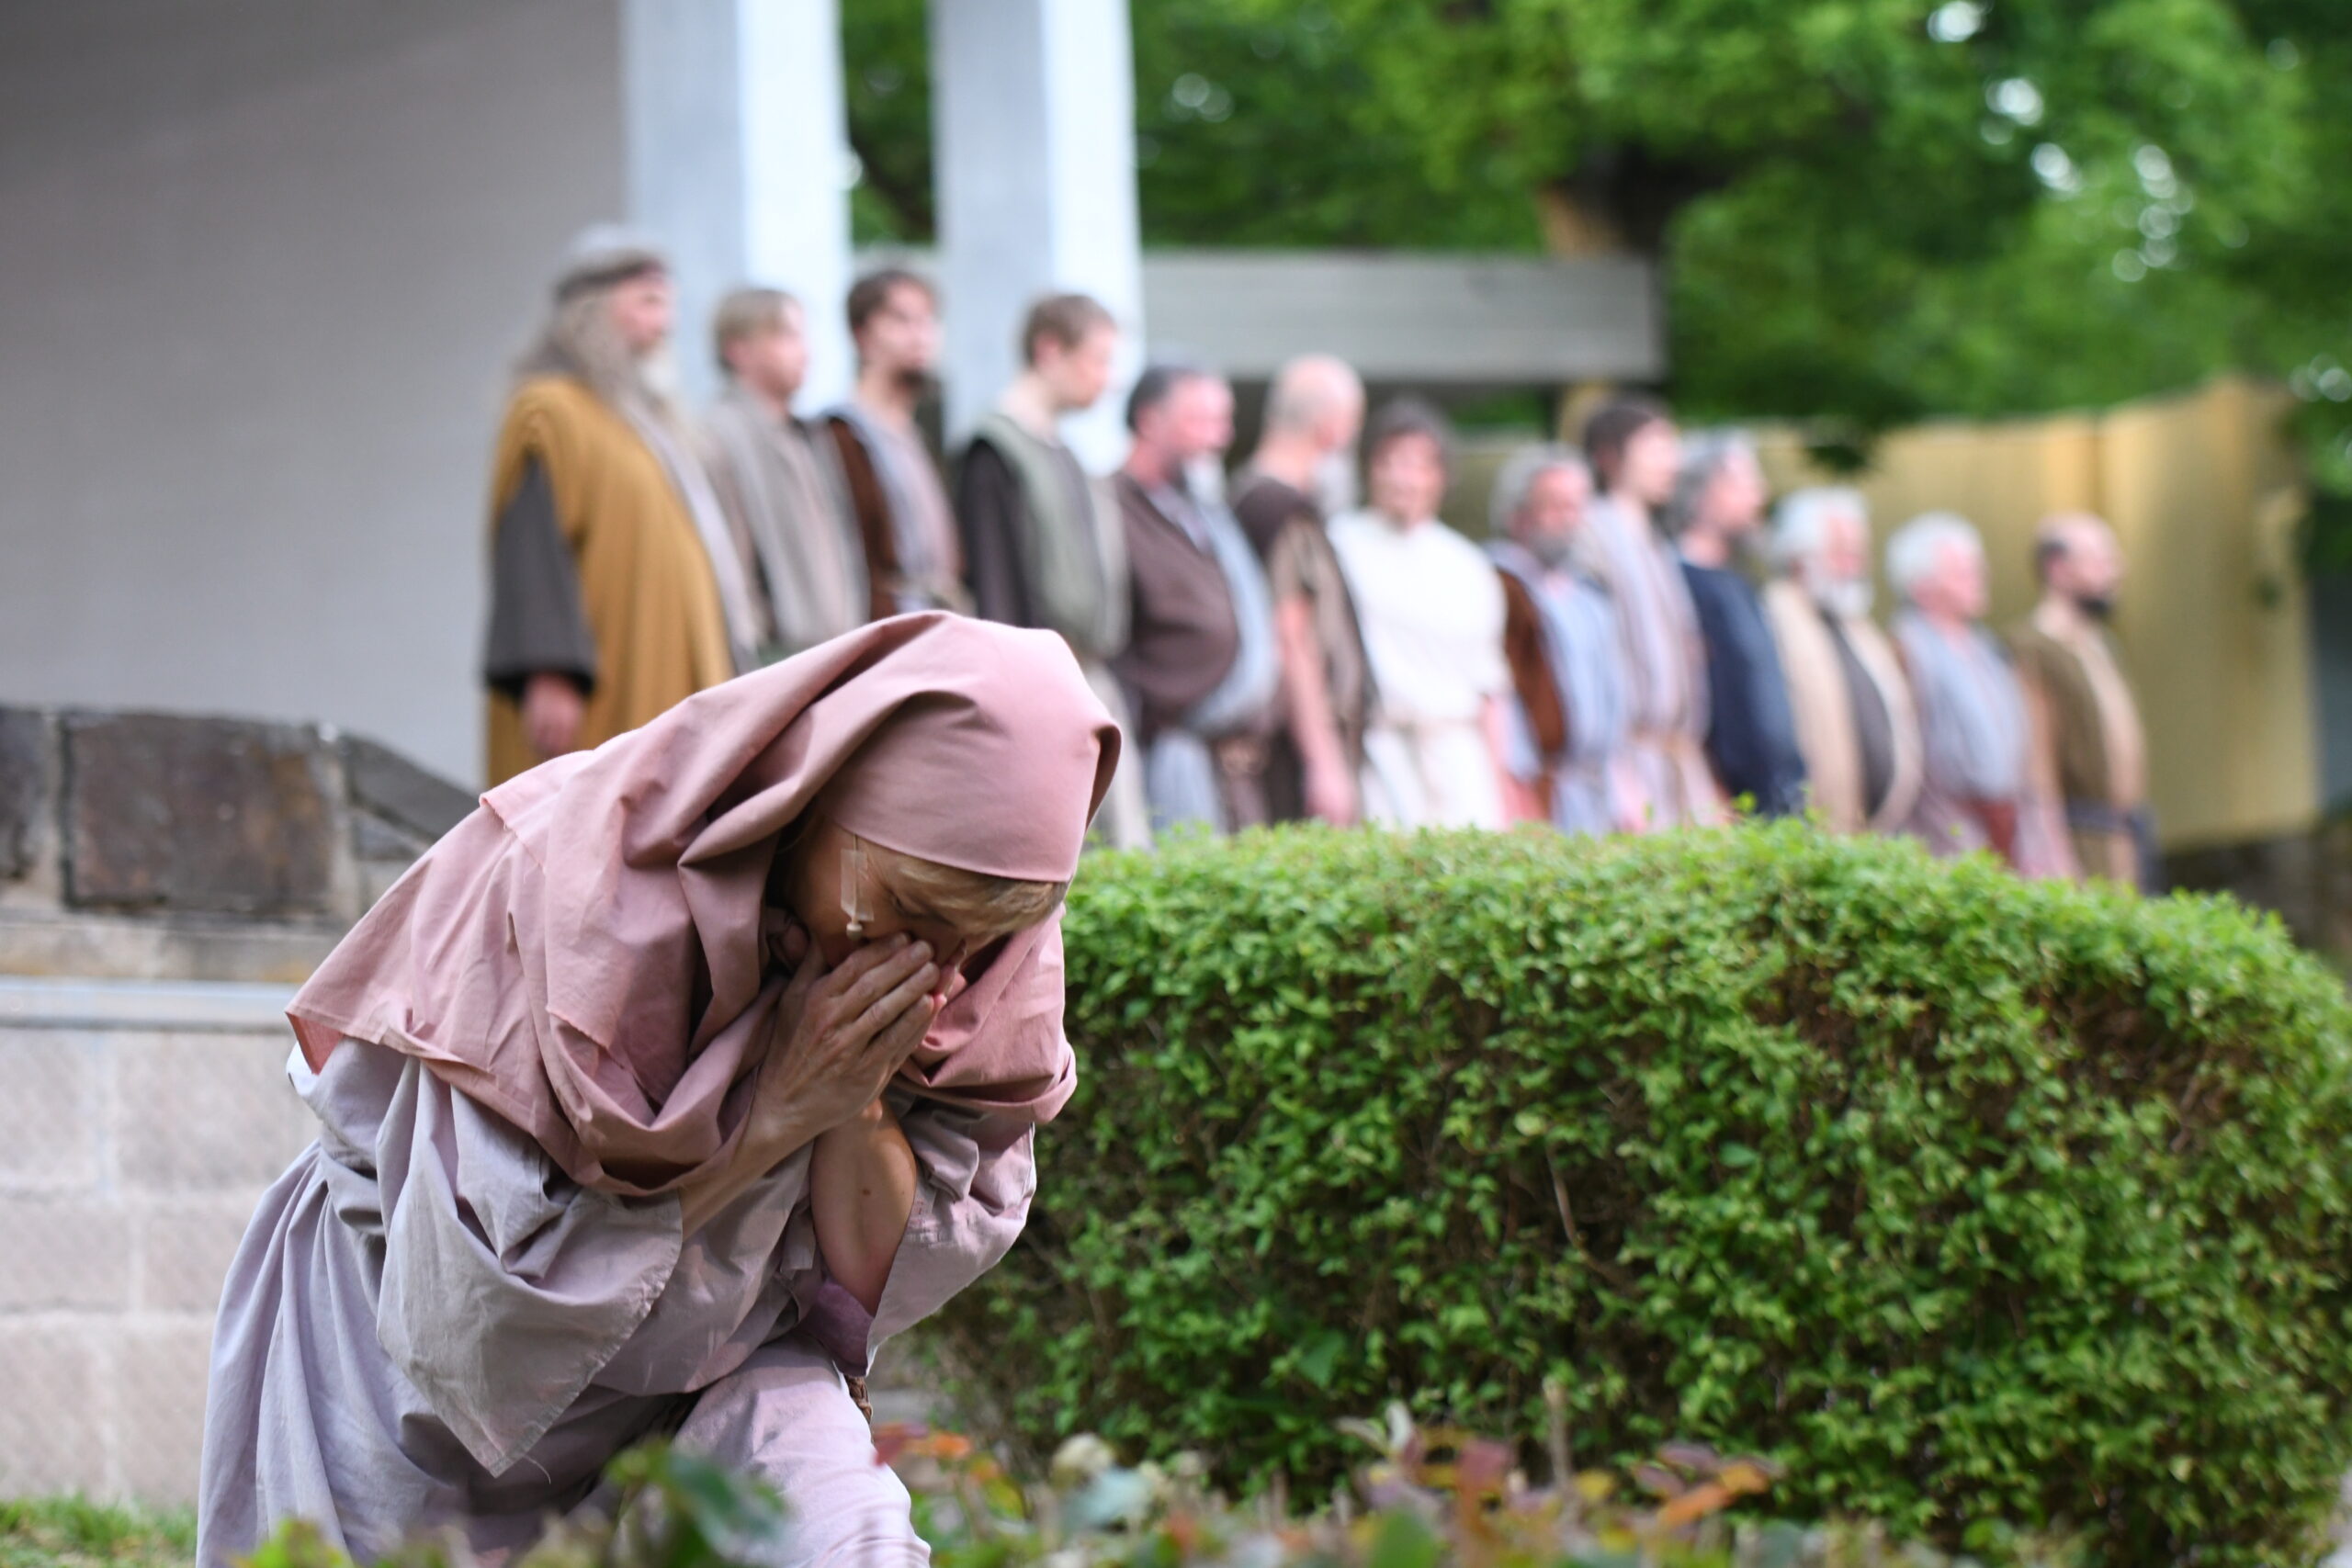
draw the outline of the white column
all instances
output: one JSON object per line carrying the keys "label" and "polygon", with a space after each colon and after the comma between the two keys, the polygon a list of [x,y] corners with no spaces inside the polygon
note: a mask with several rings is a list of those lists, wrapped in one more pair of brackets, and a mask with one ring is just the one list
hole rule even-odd
{"label": "white column", "polygon": [[1140,360],[1144,330],[1134,152],[1132,42],[1125,0],[931,0],[932,88],[944,337],[947,431],[952,444],[990,405],[1018,367],[1018,324],[1030,301],[1047,291],[1083,290],[1107,306],[1122,327],[1121,357],[1112,391],[1092,413],[1072,422],[1067,434],[1084,461],[1100,469],[1114,465],[1125,446],[1120,408]]}
{"label": "white column", "polygon": [[836,0],[621,0],[629,219],[667,245],[678,267],[678,357],[690,396],[707,398],[718,380],[710,348],[711,311],[727,290],[748,282],[784,288],[802,299],[811,337],[811,367],[799,403],[805,412],[840,397],[854,377],[842,307],[850,275],[847,137]]}

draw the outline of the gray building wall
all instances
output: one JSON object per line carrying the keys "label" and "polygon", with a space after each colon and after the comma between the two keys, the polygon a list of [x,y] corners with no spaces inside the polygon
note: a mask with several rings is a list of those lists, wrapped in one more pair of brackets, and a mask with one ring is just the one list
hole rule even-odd
{"label": "gray building wall", "polygon": [[183,1506],[195,1500],[211,1329],[228,1267],[261,1194],[316,1133],[285,1073],[292,1039],[281,1014],[289,992],[258,986],[56,982],[0,977],[0,1496],[65,1493]]}
{"label": "gray building wall", "polygon": [[77,0],[0,8],[0,701],[206,710],[328,721],[370,732],[449,777],[473,781],[481,770],[477,686],[487,463],[508,364],[536,323],[553,262],[578,226],[618,213],[625,193],[616,0]]}

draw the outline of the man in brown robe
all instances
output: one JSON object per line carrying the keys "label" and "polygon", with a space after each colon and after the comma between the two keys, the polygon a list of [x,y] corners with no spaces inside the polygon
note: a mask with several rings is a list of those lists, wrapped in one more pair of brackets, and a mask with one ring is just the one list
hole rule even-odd
{"label": "man in brown robe", "polygon": [[1059,434],[1059,421],[1095,406],[1108,388],[1119,333],[1114,320],[1101,303],[1083,294],[1056,294],[1035,301],[1023,322],[1021,340],[1023,368],[975,430],[956,470],[956,506],[973,608],[984,619],[1056,631],[1069,644],[1093,688],[1130,738],[1097,826],[1114,847],[1140,847],[1148,843],[1149,821],[1142,784],[1141,749],[1132,739],[1133,721],[1109,661],[1126,647],[1130,595],[1124,523],[1110,485],[1090,475]]}
{"label": "man in brown robe", "polygon": [[2160,875],[2148,803],[2145,737],[2137,705],[2106,627],[2125,570],[2113,532],[2103,520],[2086,513],[2063,513],[2046,520],[2038,531],[2035,558],[2043,594],[2031,616],[2009,634],[2035,739],[2033,754],[2043,761],[2042,791],[2063,803],[2077,863],[2086,877],[2101,878],[2152,892],[2159,890]]}
{"label": "man in brown robe", "polygon": [[1364,738],[1372,702],[1372,681],[1356,608],[1326,529],[1331,509],[1343,509],[1364,409],[1364,389],[1350,366],[1329,355],[1306,355],[1283,366],[1270,389],[1264,434],[1241,476],[1232,509],[1267,570],[1283,669],[1283,721],[1270,739],[1263,782],[1271,820],[1317,819],[1345,826],[1358,819]]}
{"label": "man in brown robe", "polygon": [[1776,517],[1772,553],[1782,574],[1763,592],[1765,611],[1784,675],[1806,774],[1809,804],[1830,830],[1842,833],[1901,831],[1914,816],[1924,780],[1923,743],[1912,695],[1893,645],[1869,618],[1872,597],[1868,514],[1860,494],[1849,489],[1824,487],[1795,491],[1782,502]]}
{"label": "man in brown robe", "polygon": [[1221,378],[1194,367],[1155,365],[1139,378],[1128,404],[1131,452],[1114,482],[1122,513],[1130,576],[1130,634],[1127,647],[1112,663],[1128,691],[1146,759],[1146,780],[1155,829],[1192,824],[1222,832],[1266,820],[1261,780],[1280,671],[1262,570],[1221,498],[1219,459],[1232,437],[1232,392]]}
{"label": "man in brown robe", "polygon": [[602,226],[576,241],[556,287],[552,320],[519,367],[493,461],[491,613],[482,670],[489,689],[487,775],[494,784],[562,751],[592,747],[643,723],[695,692],[730,678],[757,638],[749,592],[717,502],[654,372],[670,333],[673,298],[663,257],[641,238]]}
{"label": "man in brown robe", "polygon": [[935,297],[929,282],[901,268],[885,268],[859,279],[848,293],[846,311],[860,366],[852,396],[827,414],[865,549],[871,619],[926,609],[967,610],[956,520],[940,470],[918,423],[918,411],[933,389],[940,342]]}
{"label": "man in brown robe", "polygon": [[700,452],[729,525],[731,539],[752,587],[763,664],[790,656],[864,625],[869,606],[863,552],[832,441],[793,414],[792,404],[806,377],[808,351],[801,305],[789,295],[773,288],[746,287],[723,299],[713,321],[714,347],[727,387],[702,420]]}

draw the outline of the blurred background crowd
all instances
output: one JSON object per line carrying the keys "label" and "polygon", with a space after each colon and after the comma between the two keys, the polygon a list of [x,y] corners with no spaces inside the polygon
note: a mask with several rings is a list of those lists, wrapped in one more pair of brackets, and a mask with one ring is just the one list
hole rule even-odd
{"label": "blurred background crowd", "polygon": [[[880,0],[94,1],[0,8],[0,702],[317,723],[375,739],[466,788],[793,643],[786,633],[921,603],[1057,626],[1126,706],[1139,744],[1117,831],[1148,833],[1154,771],[1164,819],[1453,816],[1445,769],[1494,773],[1501,814],[1633,830],[1800,795],[1833,823],[2001,847],[2030,872],[2099,863],[2145,882],[2152,814],[2176,881],[2237,887],[2350,944],[2352,856],[2327,837],[2352,780],[2352,355],[2340,259],[2351,239],[2352,45],[2312,0],[1515,1],[1440,7],[1377,0]],[[652,458],[613,475],[614,502],[680,508],[693,546],[640,560],[589,547],[534,426],[617,406],[626,364],[566,368],[615,258],[565,244],[606,219],[666,266],[669,355],[645,367],[661,414],[617,418]],[[1181,513],[1206,472],[1152,481],[1157,423],[1204,399],[1198,370],[1232,392],[1222,497],[1264,577],[1272,655],[1239,603],[1230,643],[1163,637],[1152,604],[1183,569],[1117,475]],[[1436,532],[1372,531],[1442,456],[1436,519],[1487,554],[1504,603],[1504,681],[1446,740],[1415,709],[1448,637],[1405,638],[1383,587],[1467,560]],[[728,633],[654,656],[620,629],[700,552]],[[1941,636],[1955,529],[1895,534],[1931,511],[1973,525],[2007,678],[1989,679],[1989,644]],[[1063,386],[1074,305],[1023,331],[1032,306],[1074,294],[1108,314],[1112,354],[1091,408]],[[1334,402],[1332,358],[1355,374],[1366,419],[1354,444],[1302,469],[1296,410]],[[1108,488],[1049,514],[1097,548],[1028,559],[1037,498],[1074,468]],[[2116,554],[2131,564],[2107,640],[2065,623]],[[1271,476],[1314,502],[1329,548],[1284,543]],[[843,510],[855,533],[753,533],[748,517]],[[1872,592],[1808,586],[1849,566],[1859,509]],[[1277,686],[1229,736],[1215,720],[1271,665]],[[1340,588],[1360,640],[1313,687],[1307,649],[1343,645]],[[1152,362],[1170,372],[1130,432],[1126,404]],[[1725,501],[1657,489],[1715,466]],[[473,699],[489,673],[510,710],[486,732]],[[1820,637],[1794,610],[1804,595],[1844,606]],[[1745,524],[1743,431],[1765,495]],[[1619,431],[1637,393],[1671,412]]]}
{"label": "blurred background crowd", "polygon": [[2041,602],[2002,638],[1988,632],[1984,543],[1965,518],[1941,512],[1909,519],[1885,542],[1885,574],[1899,602],[1885,626],[1874,619],[1873,521],[1859,491],[1814,485],[1772,500],[1753,442],[1735,429],[1682,434],[1661,401],[1611,396],[1583,419],[1581,446],[1534,444],[1509,454],[1492,485],[1483,547],[1441,519],[1457,461],[1446,416],[1411,396],[1367,411],[1360,377],[1335,355],[1301,355],[1273,377],[1256,449],[1234,452],[1234,391],[1214,368],[1172,359],[1146,366],[1125,400],[1125,457],[1110,474],[1091,474],[1060,433],[1108,393],[1120,331],[1110,310],[1082,293],[1048,294],[1008,326],[1021,368],[947,463],[933,457],[919,416],[933,389],[940,336],[934,287],[903,267],[859,277],[841,306],[856,358],[850,396],[808,421],[792,412],[810,368],[807,305],[777,288],[745,287],[720,299],[707,335],[722,389],[696,416],[671,393],[672,273],[656,241],[611,227],[578,238],[558,279],[546,334],[525,358],[497,445],[488,681],[492,777],[632,728],[700,687],[813,647],[869,619],[922,610],[974,614],[1063,636],[1128,734],[1127,761],[1102,829],[1112,842],[1289,820],[1632,832],[1811,811],[1834,830],[1914,833],[1940,853],[1991,849],[2023,872],[2154,886],[2143,724],[2106,629],[2124,572],[2112,530],[2087,513],[2049,516],[2033,541]]}

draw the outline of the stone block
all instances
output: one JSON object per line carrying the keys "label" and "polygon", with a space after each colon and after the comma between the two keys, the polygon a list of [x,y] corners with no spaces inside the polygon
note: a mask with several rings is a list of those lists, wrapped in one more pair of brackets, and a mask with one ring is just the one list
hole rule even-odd
{"label": "stone block", "polygon": [[315,1121],[294,1094],[284,1071],[292,1039],[286,1034],[126,1032],[114,1037],[119,1115],[118,1133],[122,1179],[135,1191],[173,1195],[252,1193],[274,1179],[314,1134]]}
{"label": "stone block", "polygon": [[38,847],[45,834],[51,769],[52,731],[49,716],[34,710],[0,707],[0,882],[21,879],[32,869]]}
{"label": "stone block", "polygon": [[130,1218],[119,1202],[0,1194],[0,1311],[122,1311],[130,1302]]}
{"label": "stone block", "polygon": [[186,1506],[197,1498],[211,1332],[209,1321],[136,1325],[124,1333],[116,1348],[113,1444],[119,1495],[152,1506]]}
{"label": "stone block", "polygon": [[103,1116],[95,1050],[77,1033],[46,1029],[0,1029],[0,1192],[66,1191],[95,1187],[102,1178]]}
{"label": "stone block", "polygon": [[95,1328],[0,1321],[0,1496],[22,1496],[67,1492],[104,1495],[108,1488],[105,1436],[109,1390],[103,1376],[104,1362]]}
{"label": "stone block", "polygon": [[298,985],[313,973],[347,929],[339,920],[243,920],[216,916],[186,916],[0,908],[0,977],[13,976],[214,981],[273,981]]}
{"label": "stone block", "polygon": [[409,869],[409,863],[376,862],[362,862],[357,866],[359,892],[363,908],[371,908],[394,886]]}
{"label": "stone block", "polygon": [[429,842],[439,838],[476,807],[475,795],[420,767],[391,750],[364,738],[349,735],[340,742],[351,800],[365,809],[391,820]]}
{"label": "stone block", "polygon": [[131,1292],[133,1306],[141,1311],[194,1313],[209,1316],[217,1310],[222,1283],[250,1220],[262,1189],[198,1200],[155,1199],[138,1201],[130,1215],[132,1244]]}
{"label": "stone block", "polygon": [[340,820],[330,759],[313,730],[299,726],[175,716],[78,714],[67,716],[63,725],[67,902],[82,908],[149,908],[260,916],[325,914],[333,912]]}
{"label": "stone block", "polygon": [[353,852],[361,863],[377,862],[408,863],[419,857],[429,844],[424,837],[371,812],[361,810],[353,812]]}

